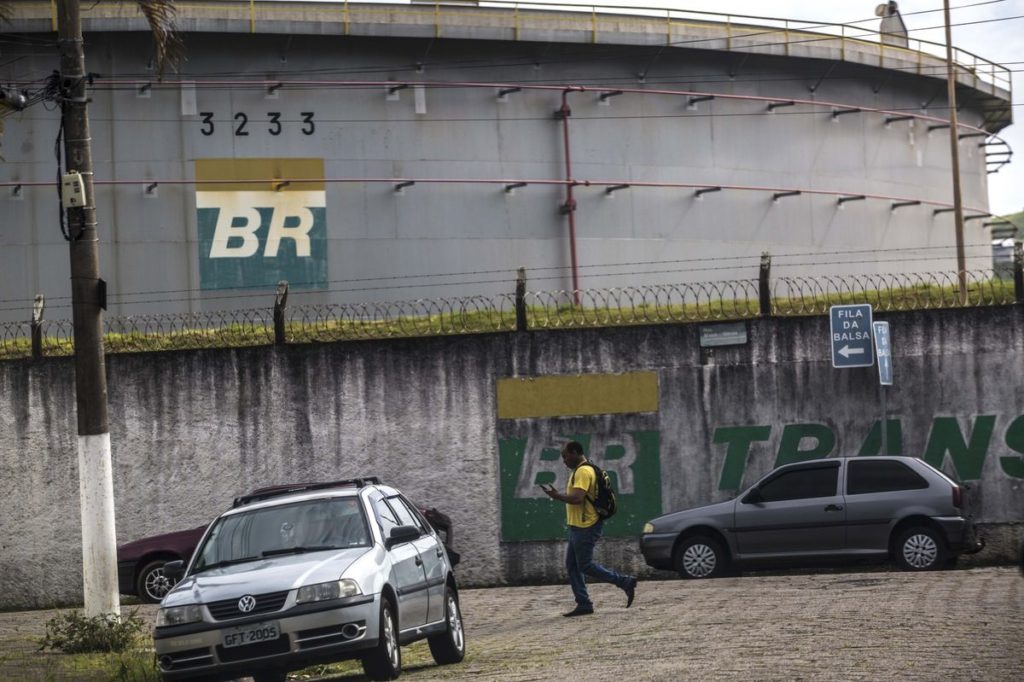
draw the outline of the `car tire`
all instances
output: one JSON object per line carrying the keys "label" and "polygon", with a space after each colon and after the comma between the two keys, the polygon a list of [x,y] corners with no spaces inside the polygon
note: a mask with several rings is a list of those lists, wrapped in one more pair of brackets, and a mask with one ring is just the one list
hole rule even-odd
{"label": "car tire", "polygon": [[706,535],[696,535],[688,538],[681,543],[675,552],[674,561],[676,570],[684,579],[699,579],[720,577],[725,574],[727,568],[728,560],[726,553],[719,541]]}
{"label": "car tire", "polygon": [[137,575],[135,587],[137,596],[143,603],[159,603],[167,592],[174,586],[164,575],[163,570],[164,564],[173,559],[157,559],[144,565]]}
{"label": "car tire", "polygon": [[928,526],[915,526],[904,529],[897,537],[895,548],[895,556],[898,567],[903,570],[910,571],[926,571],[941,568],[947,564],[947,553],[944,540],[938,531]]}
{"label": "car tire", "polygon": [[465,655],[465,634],[458,599],[452,587],[446,587],[445,596],[445,608],[446,628],[444,632],[428,638],[429,647],[434,660],[438,665],[452,664],[461,662]]}
{"label": "car tire", "polygon": [[377,645],[368,654],[363,657],[362,662],[365,674],[372,680],[390,680],[398,678],[401,673],[401,652],[398,635],[398,624],[395,614],[395,610],[390,601],[387,597],[381,596],[380,625]]}

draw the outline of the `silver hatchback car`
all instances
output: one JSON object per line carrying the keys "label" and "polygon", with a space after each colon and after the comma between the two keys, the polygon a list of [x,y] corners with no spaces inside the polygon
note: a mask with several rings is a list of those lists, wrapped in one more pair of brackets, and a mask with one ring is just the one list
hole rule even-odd
{"label": "silver hatchback car", "polygon": [[465,655],[465,640],[453,567],[441,539],[422,515],[400,492],[371,478],[270,489],[237,498],[232,508],[211,524],[186,568],[182,562],[167,563],[164,571],[180,581],[162,600],[154,633],[157,660],[163,680],[225,680],[251,675],[257,682],[283,682],[288,671],[319,663],[361,658],[367,676],[375,680],[396,679],[401,673],[401,645],[426,638],[437,664],[459,663]]}
{"label": "silver hatchback car", "polygon": [[639,545],[647,563],[655,568],[676,570],[684,578],[716,578],[732,568],[779,562],[803,564],[840,559],[893,559],[904,570],[928,570],[946,566],[960,554],[976,551],[982,546],[969,540],[972,531],[964,514],[963,488],[923,460],[909,457],[873,456],[867,457],[821,459],[783,466],[775,469],[733,500],[663,515],[645,524]]}

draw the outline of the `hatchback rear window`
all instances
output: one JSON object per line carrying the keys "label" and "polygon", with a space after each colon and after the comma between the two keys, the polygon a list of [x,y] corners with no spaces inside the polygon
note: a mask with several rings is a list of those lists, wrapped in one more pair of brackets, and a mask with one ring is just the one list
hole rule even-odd
{"label": "hatchback rear window", "polygon": [[847,483],[847,494],[851,495],[908,490],[923,489],[928,487],[927,481],[909,467],[899,461],[863,459],[850,461],[848,466]]}

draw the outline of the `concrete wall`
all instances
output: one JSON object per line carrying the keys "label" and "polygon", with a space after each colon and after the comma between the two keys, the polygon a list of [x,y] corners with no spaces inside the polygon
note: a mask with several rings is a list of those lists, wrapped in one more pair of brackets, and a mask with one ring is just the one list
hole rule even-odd
{"label": "concrete wall", "polygon": [[[254,487],[290,481],[377,474],[405,491],[421,506],[436,506],[453,517],[461,580],[470,586],[561,578],[561,505],[541,498],[534,480],[565,482],[565,472],[551,454],[566,437],[584,439],[594,459],[619,475],[624,506],[600,551],[605,561],[644,571],[635,540],[644,518],[655,513],[729,498],[778,461],[823,454],[849,455],[877,453],[878,383],[875,368],[836,370],[830,366],[827,318],[751,320],[748,344],[701,352],[698,324],[109,356],[108,367],[118,541],[204,524],[228,506],[232,497]],[[993,542],[980,559],[1010,559],[1024,518],[1024,337],[1024,307],[891,314],[896,384],[889,390],[890,451],[933,460],[971,485],[973,511]],[[81,584],[73,366],[68,359],[0,363],[0,608],[80,600]],[[579,391],[552,391],[593,380],[625,387],[606,400]],[[539,398],[514,405],[495,388],[510,379]]]}

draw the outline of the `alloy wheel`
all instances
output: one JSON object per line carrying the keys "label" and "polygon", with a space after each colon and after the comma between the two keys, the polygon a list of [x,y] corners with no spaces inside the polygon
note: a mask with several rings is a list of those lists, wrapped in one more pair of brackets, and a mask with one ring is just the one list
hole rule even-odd
{"label": "alloy wheel", "polygon": [[386,643],[386,649],[393,669],[397,669],[399,665],[399,649],[397,641],[392,617],[390,611],[385,611],[384,616],[384,636]]}
{"label": "alloy wheel", "polygon": [[706,577],[714,571],[716,564],[716,556],[713,548],[705,544],[694,544],[686,549],[683,555],[682,563],[685,570],[688,574],[694,577]]}
{"label": "alloy wheel", "polygon": [[458,604],[453,595],[449,592],[448,601],[448,612],[449,630],[451,634],[452,643],[459,651],[463,650],[465,642],[460,610]]}
{"label": "alloy wheel", "polygon": [[907,563],[915,568],[925,568],[935,563],[938,555],[938,548],[934,539],[929,535],[922,533],[917,533],[907,538],[903,545],[902,549],[904,558]]}

